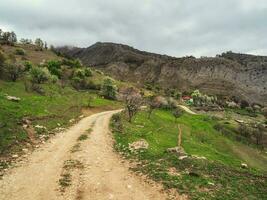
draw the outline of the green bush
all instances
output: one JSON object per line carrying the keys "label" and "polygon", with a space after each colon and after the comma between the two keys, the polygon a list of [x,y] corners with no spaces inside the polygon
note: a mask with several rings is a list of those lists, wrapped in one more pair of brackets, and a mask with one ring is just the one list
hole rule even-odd
{"label": "green bush", "polygon": [[102,87],[101,88],[101,93],[105,98],[109,99],[113,99],[113,100],[117,98],[117,87],[114,83],[114,81],[110,78],[106,78],[103,83]]}
{"label": "green bush", "polygon": [[79,79],[84,79],[86,75],[85,76],[85,71],[81,69],[77,69],[77,71],[76,69],[73,76],[76,77],[81,78]]}
{"label": "green bush", "polygon": [[10,80],[12,80],[14,82],[21,76],[23,72],[24,66],[22,66],[22,65],[18,63],[14,63],[8,62],[9,63],[5,63],[4,68],[6,73]]}
{"label": "green bush", "polygon": [[45,82],[48,81],[51,76],[48,69],[47,68],[37,67],[33,67],[30,71],[31,79],[32,83],[35,83],[40,84]]}
{"label": "green bush", "polygon": [[87,77],[91,77],[93,74],[91,69],[90,68],[86,68],[84,71],[85,76]]}
{"label": "green bush", "polygon": [[52,75],[56,75],[59,79],[61,76],[61,62],[56,60],[51,60],[47,62],[47,67],[49,71]]}
{"label": "green bush", "polygon": [[21,48],[17,48],[15,51],[16,55],[25,55],[26,53],[26,51],[25,50]]}
{"label": "green bush", "polygon": [[30,71],[32,69],[33,65],[30,61],[25,61],[24,64],[24,68],[25,66],[24,71]]}

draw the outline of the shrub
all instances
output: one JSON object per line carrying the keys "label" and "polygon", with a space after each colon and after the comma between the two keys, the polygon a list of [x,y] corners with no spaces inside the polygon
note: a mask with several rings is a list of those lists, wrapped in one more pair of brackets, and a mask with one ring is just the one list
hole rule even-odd
{"label": "shrub", "polygon": [[117,87],[114,83],[114,81],[110,78],[106,78],[103,83],[101,87],[101,93],[105,98],[115,100],[117,97]]}
{"label": "shrub", "polygon": [[91,69],[90,68],[86,68],[84,71],[85,76],[87,77],[91,77],[93,74]]}
{"label": "shrub", "polygon": [[177,107],[173,110],[173,112],[172,113],[175,118],[175,123],[179,117],[180,118],[183,114],[184,112],[181,108]]}
{"label": "shrub", "polygon": [[54,84],[58,82],[58,77],[56,75],[52,75],[50,79],[53,84],[54,82]]}
{"label": "shrub", "polygon": [[243,100],[241,100],[240,105],[241,108],[243,109],[249,107],[249,103],[247,101]]}
{"label": "shrub", "polygon": [[3,67],[6,59],[4,54],[0,49],[0,78],[2,75],[3,71]]}
{"label": "shrub", "polygon": [[128,87],[130,88],[125,88],[120,91],[120,99],[124,101],[126,109],[125,109],[128,114],[129,119],[128,120],[131,124],[132,119],[137,113],[139,109],[142,104],[142,97],[139,91],[136,89],[132,87]]}
{"label": "shrub", "polygon": [[51,60],[47,62],[47,67],[49,71],[52,75],[56,75],[59,79],[61,76],[61,62],[56,60]]}
{"label": "shrub", "polygon": [[101,85],[97,83],[93,82],[95,81],[89,80],[86,82],[86,88],[89,89],[96,90],[100,90],[101,89]]}
{"label": "shrub", "polygon": [[77,71],[76,69],[73,76],[76,77],[81,78],[79,79],[84,79],[85,77],[85,71],[81,69],[77,69]]}
{"label": "shrub", "polygon": [[25,61],[24,64],[24,71],[30,71],[32,69],[33,65],[30,61]]}
{"label": "shrub", "polygon": [[50,76],[50,74],[47,68],[35,67],[33,67],[30,71],[31,79],[32,83],[35,83],[40,84],[45,82],[49,80]]}
{"label": "shrub", "polygon": [[5,64],[5,70],[11,81],[12,80],[14,82],[20,77],[23,71],[23,66],[17,63],[11,63],[9,62]]}
{"label": "shrub", "polygon": [[25,50],[21,48],[17,48],[15,51],[16,55],[25,55],[26,53],[26,51]]}

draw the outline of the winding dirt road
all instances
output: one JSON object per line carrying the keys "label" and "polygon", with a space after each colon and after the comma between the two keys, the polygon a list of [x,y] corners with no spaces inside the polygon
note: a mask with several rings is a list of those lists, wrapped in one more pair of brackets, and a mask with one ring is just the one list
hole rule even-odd
{"label": "winding dirt road", "polygon": [[[109,111],[92,115],[83,119],[65,132],[59,133],[40,148],[32,153],[28,158],[17,167],[10,169],[0,182],[0,200],[7,200],[80,200],[84,199],[93,200],[104,200],[108,199],[125,200],[144,200],[148,199],[155,200],[163,200],[168,198],[166,194],[162,192],[160,187],[146,183],[141,177],[135,175],[128,170],[129,164],[125,162],[113,151],[112,144],[113,144],[111,135],[108,130],[110,117],[117,111]],[[82,134],[86,134],[89,138],[82,140],[77,140]],[[92,130],[89,134],[90,127]]]}

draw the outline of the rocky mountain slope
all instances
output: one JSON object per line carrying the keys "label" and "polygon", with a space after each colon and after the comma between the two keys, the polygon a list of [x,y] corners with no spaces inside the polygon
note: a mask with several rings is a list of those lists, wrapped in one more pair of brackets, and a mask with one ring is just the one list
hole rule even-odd
{"label": "rocky mountain slope", "polygon": [[140,51],[126,45],[110,43],[97,43],[87,48],[65,47],[57,48],[58,51],[70,57],[79,58],[84,64],[98,68],[104,71],[117,79],[134,82],[140,84],[150,84],[159,86],[163,88],[175,88],[181,91],[188,91],[198,89],[209,94],[221,95],[228,97],[235,97],[246,100],[251,103],[256,103],[267,106],[267,56],[257,56],[228,52],[216,57],[208,57],[200,58],[188,57],[176,58],[168,56],[156,54]]}

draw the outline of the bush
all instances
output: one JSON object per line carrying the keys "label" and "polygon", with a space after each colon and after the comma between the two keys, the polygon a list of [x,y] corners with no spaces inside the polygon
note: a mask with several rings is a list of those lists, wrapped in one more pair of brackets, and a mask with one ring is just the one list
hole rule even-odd
{"label": "bush", "polygon": [[20,77],[23,72],[24,67],[21,65],[17,63],[9,63],[11,62],[5,64],[5,71],[7,74],[10,80],[12,80],[14,82]]}
{"label": "bush", "polygon": [[240,105],[241,108],[243,109],[249,107],[249,103],[247,101],[243,100],[241,100]]}
{"label": "bush", "polygon": [[33,67],[30,71],[31,79],[32,83],[35,83],[40,84],[45,82],[49,80],[50,76],[51,76],[47,68],[35,67]]}
{"label": "bush", "polygon": [[6,59],[4,54],[0,49],[0,78],[2,75],[3,71],[3,67]]}
{"label": "bush", "polygon": [[101,88],[101,85],[94,82],[95,81],[90,80],[88,82],[87,80],[86,87],[87,89],[98,90],[102,89]]}
{"label": "bush", "polygon": [[85,76],[85,71],[81,69],[77,69],[77,71],[76,69],[73,76],[76,77],[81,78],[79,79],[84,79],[86,75]]}
{"label": "bush", "polygon": [[173,111],[172,113],[175,118],[175,120],[176,122],[178,117],[179,118],[183,115],[184,111],[178,107],[176,107]]}
{"label": "bush", "polygon": [[52,75],[50,79],[53,84],[54,82],[54,84],[58,82],[59,79],[58,78],[56,75]]}
{"label": "bush", "polygon": [[106,78],[103,83],[102,87],[101,88],[101,93],[105,98],[115,100],[117,97],[117,86],[115,85],[113,80],[109,78]]}
{"label": "bush", "polygon": [[24,71],[30,71],[32,69],[33,65],[30,61],[25,61],[24,64]]}
{"label": "bush", "polygon": [[87,77],[91,77],[93,74],[91,69],[90,68],[86,68],[84,71],[85,76]]}
{"label": "bush", "polygon": [[61,76],[61,62],[56,60],[51,60],[47,62],[47,67],[49,71],[52,75],[56,75],[59,79]]}
{"label": "bush", "polygon": [[25,55],[26,53],[26,51],[25,50],[21,48],[17,48],[15,51],[16,55]]}

